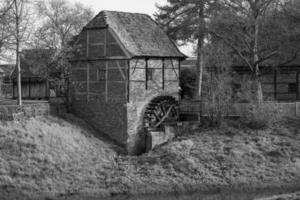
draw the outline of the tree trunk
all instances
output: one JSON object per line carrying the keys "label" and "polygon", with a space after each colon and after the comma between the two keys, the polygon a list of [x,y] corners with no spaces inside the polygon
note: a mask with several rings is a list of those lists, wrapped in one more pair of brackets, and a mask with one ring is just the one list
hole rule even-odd
{"label": "tree trunk", "polygon": [[202,96],[202,83],[203,75],[204,61],[204,57],[203,53],[204,53],[203,49],[204,43],[205,34],[204,31],[205,27],[204,10],[204,2],[205,1],[201,0],[199,2],[199,11],[198,15],[199,19],[198,24],[198,38],[197,51],[197,60],[196,64],[197,72],[197,80],[196,78],[197,84],[197,90],[198,88],[197,95],[197,99],[200,100],[200,112],[198,118],[198,119],[200,123],[202,112],[202,106],[203,104],[201,96]]}
{"label": "tree trunk", "polygon": [[17,48],[17,56],[16,60],[17,68],[17,81],[18,97],[18,105],[21,106],[22,106],[22,96],[21,81],[21,74],[20,59],[20,55],[19,48]]}
{"label": "tree trunk", "polygon": [[258,80],[257,84],[257,88],[258,102],[259,104],[263,103],[263,97],[262,84],[260,80]]}
{"label": "tree trunk", "polygon": [[259,60],[258,51],[258,46],[259,28],[258,17],[255,17],[254,34],[254,46],[253,50],[254,62],[255,77],[257,84],[257,100],[260,105],[263,101],[263,95],[262,86],[260,78],[260,72],[258,60]]}
{"label": "tree trunk", "polygon": [[203,59],[204,59],[202,45],[203,47],[202,41],[198,41],[197,60],[196,66],[197,66],[197,97],[200,101],[201,100],[202,90],[202,84],[204,63]]}
{"label": "tree trunk", "polygon": [[16,38],[16,58],[17,76],[17,80],[18,98],[18,105],[21,106],[22,106],[22,97],[21,80],[21,74],[20,57],[20,35],[19,31],[20,27],[19,20],[19,10],[17,0],[14,0],[15,12],[15,18]]}
{"label": "tree trunk", "polygon": [[204,61],[204,57],[203,53],[204,53],[203,49],[204,43],[205,34],[204,31],[205,27],[204,10],[204,2],[202,1],[200,1],[199,6],[199,21],[198,28],[199,26],[198,35],[197,54],[197,60],[196,64],[197,70],[197,96],[198,100],[201,100],[202,90],[202,81],[203,75]]}

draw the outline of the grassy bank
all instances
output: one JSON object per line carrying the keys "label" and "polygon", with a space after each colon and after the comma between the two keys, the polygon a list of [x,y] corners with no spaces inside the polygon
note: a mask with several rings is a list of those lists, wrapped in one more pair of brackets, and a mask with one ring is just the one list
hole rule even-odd
{"label": "grassy bank", "polygon": [[300,192],[296,193],[282,195],[278,195],[267,198],[255,199],[258,200],[299,200],[300,198]]}
{"label": "grassy bank", "polygon": [[185,130],[181,132],[181,136],[171,143],[160,147],[147,154],[137,157],[117,155],[115,146],[102,138],[94,138],[92,130],[86,124],[72,116],[68,116],[66,120],[52,117],[46,117],[27,120],[19,122],[0,122],[0,185],[2,197],[27,196],[67,196],[81,194],[91,196],[95,195],[104,196],[124,194],[140,194],[199,191],[214,191],[222,189],[241,189],[281,187],[291,187],[300,184],[300,128],[296,119],[291,119],[266,130],[253,130],[245,128],[235,128],[231,126],[227,126],[217,129],[193,130]]}
{"label": "grassy bank", "polygon": [[107,143],[92,136],[92,130],[87,128],[81,121],[73,117],[66,120],[51,117],[34,119],[18,122],[1,122],[0,127],[0,175],[1,193],[14,194],[18,192],[24,193],[29,196],[45,194],[48,195],[71,194],[79,192],[100,191],[106,189],[106,180],[110,178],[112,168],[115,168],[115,152],[112,146]]}

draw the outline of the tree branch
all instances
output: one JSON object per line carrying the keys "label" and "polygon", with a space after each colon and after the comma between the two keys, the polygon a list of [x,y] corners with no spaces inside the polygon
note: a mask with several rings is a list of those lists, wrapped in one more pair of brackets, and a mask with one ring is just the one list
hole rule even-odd
{"label": "tree branch", "polygon": [[226,40],[226,38],[225,38],[219,34],[214,32],[210,32],[210,34],[214,35],[218,38],[220,39],[226,44],[234,50],[238,55],[248,66],[251,70],[252,72],[254,69],[250,62],[248,61],[246,57],[242,55],[241,51],[237,50],[239,49],[237,48],[231,43]]}
{"label": "tree branch", "polygon": [[276,51],[274,51],[269,54],[268,55],[261,58],[254,63],[254,66],[266,60],[267,60],[272,57],[278,54],[278,53],[277,49]]}

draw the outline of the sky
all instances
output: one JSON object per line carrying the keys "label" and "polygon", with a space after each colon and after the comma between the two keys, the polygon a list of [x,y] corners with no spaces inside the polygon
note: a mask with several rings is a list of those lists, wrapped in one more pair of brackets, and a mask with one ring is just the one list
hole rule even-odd
{"label": "sky", "polygon": [[[152,16],[157,11],[155,4],[161,5],[165,4],[168,0],[85,0],[81,1],[78,1],[85,5],[90,6],[95,12],[96,13],[100,12],[102,10],[107,10],[120,11],[131,12],[144,13],[148,14]],[[71,2],[75,2],[77,0],[70,0]]]}
{"label": "sky", "polygon": [[[161,5],[162,5],[166,4],[167,0],[68,0],[73,3],[78,2],[79,2],[83,4],[92,8],[96,14],[101,11],[104,10],[122,11],[126,12],[145,13],[153,17],[153,13],[157,12],[156,4]],[[192,45],[186,45],[188,46],[179,47],[179,48],[184,54],[188,56],[192,56],[192,49],[193,51]],[[3,61],[0,60],[0,65]],[[9,61],[5,61],[4,63],[8,62]]]}
{"label": "sky", "polygon": [[[82,0],[82,1],[78,1],[80,2],[85,5],[89,6],[94,10],[95,14],[96,14],[102,10],[122,11],[126,12],[145,13],[153,17],[153,13],[157,12],[156,4],[161,5],[162,5],[166,4],[167,0]],[[182,52],[188,56],[192,56],[192,45],[186,45],[188,46],[179,47],[179,48]],[[68,0],[71,2],[75,2],[79,0],[77,0]]]}

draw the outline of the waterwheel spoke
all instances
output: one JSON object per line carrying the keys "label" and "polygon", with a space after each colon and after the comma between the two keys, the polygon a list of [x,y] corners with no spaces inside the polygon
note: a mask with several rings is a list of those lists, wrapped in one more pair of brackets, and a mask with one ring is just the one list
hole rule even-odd
{"label": "waterwheel spoke", "polygon": [[155,126],[156,127],[160,126],[164,121],[166,118],[167,120],[167,118],[173,107],[174,106],[171,106],[165,115]]}
{"label": "waterwheel spoke", "polygon": [[146,109],[145,114],[144,121],[147,125],[147,128],[156,130],[160,130],[163,126],[164,122],[168,122],[177,121],[178,117],[177,107],[177,103],[175,98],[167,96],[162,96],[156,98],[150,102],[148,107]]}
{"label": "waterwheel spoke", "polygon": [[157,121],[161,120],[160,114],[158,112],[158,114],[155,112],[153,112],[153,114],[156,120]]}

